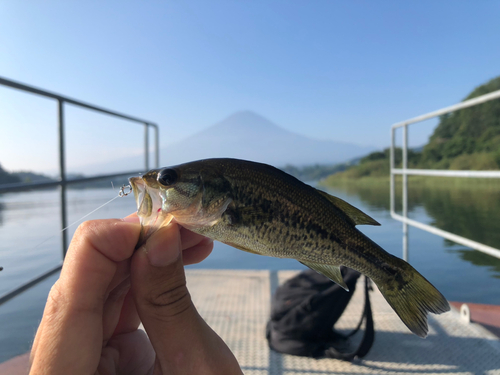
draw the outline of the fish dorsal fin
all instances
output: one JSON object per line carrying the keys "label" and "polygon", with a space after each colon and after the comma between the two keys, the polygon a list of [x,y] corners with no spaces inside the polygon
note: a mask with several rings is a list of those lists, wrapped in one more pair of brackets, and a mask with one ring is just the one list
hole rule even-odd
{"label": "fish dorsal fin", "polygon": [[339,209],[344,213],[353,221],[354,225],[374,225],[378,226],[381,224],[355,207],[351,205],[343,200],[337,197],[331,195],[323,191],[316,189],[318,193],[319,193],[327,199]]}
{"label": "fish dorsal fin", "polygon": [[339,266],[309,262],[299,261],[303,264],[317,272],[325,276],[342,287],[344,290],[349,291],[349,289],[345,283]]}

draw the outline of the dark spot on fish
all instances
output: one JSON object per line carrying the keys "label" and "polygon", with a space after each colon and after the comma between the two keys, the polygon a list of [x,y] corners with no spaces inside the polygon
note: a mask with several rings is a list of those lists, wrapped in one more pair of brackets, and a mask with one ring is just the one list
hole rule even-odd
{"label": "dark spot on fish", "polygon": [[401,273],[397,272],[394,272],[394,278],[398,286],[398,290],[400,291],[404,289],[407,283],[404,279]]}
{"label": "dark spot on fish", "polygon": [[177,186],[175,189],[177,193],[185,197],[189,197],[191,196],[191,192],[180,186]]}
{"label": "dark spot on fish", "polygon": [[259,207],[262,211],[263,212],[267,212],[271,211],[272,203],[272,202],[266,199],[265,199],[263,200],[262,200],[259,206]]}
{"label": "dark spot on fish", "polygon": [[307,231],[308,232],[312,232],[314,233],[322,239],[326,239],[331,235],[331,231],[330,233],[326,230],[320,226],[314,223],[309,222],[305,228]]}
{"label": "dark spot on fish", "polygon": [[241,217],[238,212],[234,209],[230,208],[227,208],[223,215],[225,216],[230,226],[231,225],[236,225],[240,220],[241,222]]}

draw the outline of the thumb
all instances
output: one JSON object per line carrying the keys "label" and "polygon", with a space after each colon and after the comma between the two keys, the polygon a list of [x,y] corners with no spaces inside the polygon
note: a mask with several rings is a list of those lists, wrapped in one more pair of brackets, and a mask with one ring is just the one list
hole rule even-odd
{"label": "thumb", "polygon": [[193,307],[187,288],[181,253],[181,240],[179,228],[177,224],[172,223],[153,234],[148,240],[134,255],[131,266],[132,288],[137,307],[145,313],[150,314],[154,312],[160,314],[162,321],[174,321],[179,319],[178,315]]}
{"label": "thumb", "polygon": [[[131,275],[132,291],[139,315],[152,343],[163,346],[173,343],[177,340],[177,335],[181,335],[185,325],[199,318],[192,302],[187,288],[181,253],[181,239],[178,225],[173,223],[159,230],[149,238],[147,242],[133,255],[131,266]],[[168,340],[164,340],[167,335]]]}
{"label": "thumb", "polygon": [[226,364],[231,370],[227,374],[242,374],[234,357],[225,344],[200,316],[193,305],[187,288],[181,253],[181,239],[179,225],[172,223],[156,232],[134,255],[131,266],[131,286],[137,310],[157,356],[156,366],[161,374],[168,370],[171,374],[220,373],[221,364]]}

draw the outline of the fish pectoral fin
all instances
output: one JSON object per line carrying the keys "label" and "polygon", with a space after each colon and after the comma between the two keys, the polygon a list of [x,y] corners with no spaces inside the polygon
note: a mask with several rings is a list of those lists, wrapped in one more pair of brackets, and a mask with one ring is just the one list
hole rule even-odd
{"label": "fish pectoral fin", "polygon": [[230,242],[223,242],[226,244],[233,247],[246,252],[258,255],[262,255],[257,252],[243,246]]}
{"label": "fish pectoral fin", "polygon": [[319,193],[327,199],[339,209],[343,212],[353,221],[354,225],[373,225],[380,226],[381,224],[360,210],[341,199],[337,197],[331,195],[323,191],[316,189],[318,193]]}
{"label": "fish pectoral fin", "polygon": [[309,262],[305,262],[301,261],[299,262],[303,264],[317,272],[325,276],[342,287],[344,289],[349,292],[349,289],[345,283],[339,266],[324,264]]}

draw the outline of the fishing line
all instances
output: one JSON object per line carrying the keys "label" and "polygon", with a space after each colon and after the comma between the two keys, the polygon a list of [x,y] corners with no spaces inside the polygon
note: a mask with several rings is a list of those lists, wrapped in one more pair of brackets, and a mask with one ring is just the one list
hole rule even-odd
{"label": "fishing line", "polygon": [[[98,207],[80,218],[67,226],[58,232],[58,233],[51,236],[46,239],[34,247],[33,250],[37,248],[46,242],[55,237],[59,234],[65,231],[76,224],[77,224],[89,216],[105,206],[109,204],[113,201],[118,198],[124,197],[128,195],[132,192],[132,189],[130,185],[123,185],[120,189],[118,195]],[[130,189],[126,192],[125,189]]]}
{"label": "fishing line", "polygon": [[[116,196],[80,218],[67,226],[57,233],[47,238],[31,249],[34,250],[43,244],[55,237],[59,234],[65,231],[69,228],[80,222],[89,216],[105,206],[109,204],[116,199],[124,197],[128,195],[133,191],[131,185],[123,185],[120,189],[117,196]],[[4,268],[0,266],[0,272]],[[114,185],[113,188],[114,191]]]}
{"label": "fishing line", "polygon": [[79,219],[70,224],[59,232],[60,233],[64,232],[66,230],[84,219],[100,209],[110,203],[116,199],[121,197],[122,196],[118,195],[117,196],[113,198],[107,202],[98,207],[89,213],[85,215]]}

